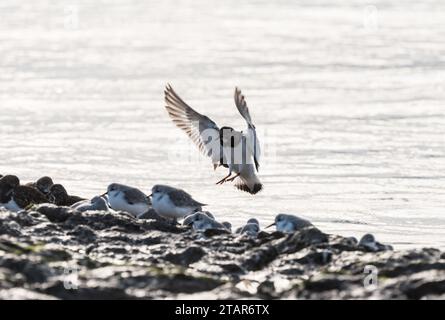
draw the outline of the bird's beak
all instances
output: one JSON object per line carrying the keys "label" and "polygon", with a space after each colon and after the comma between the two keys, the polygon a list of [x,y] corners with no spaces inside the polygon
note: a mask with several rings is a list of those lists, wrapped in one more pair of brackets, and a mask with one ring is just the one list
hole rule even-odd
{"label": "bird's beak", "polygon": [[220,165],[216,164],[213,164],[214,170],[215,171],[218,167]]}
{"label": "bird's beak", "polygon": [[271,227],[277,224],[275,222],[269,225],[270,226],[265,227],[266,229]]}
{"label": "bird's beak", "polygon": [[148,197],[152,197],[152,192],[149,196],[148,194]]}
{"label": "bird's beak", "polygon": [[106,195],[107,195],[108,192],[106,192],[103,194],[99,196],[104,197]]}

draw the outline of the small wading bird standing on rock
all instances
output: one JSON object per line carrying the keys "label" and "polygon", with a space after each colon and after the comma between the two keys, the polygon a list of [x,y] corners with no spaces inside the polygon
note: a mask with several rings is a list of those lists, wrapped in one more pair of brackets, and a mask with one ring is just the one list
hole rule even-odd
{"label": "small wading bird standing on rock", "polygon": [[102,196],[107,196],[108,202],[110,206],[113,210],[120,211],[125,211],[131,214],[136,217],[140,216],[147,212],[150,208],[151,202],[148,196],[146,195],[140,190],[136,188],[121,184],[113,183],[108,186],[106,194],[105,192]]}
{"label": "small wading bird standing on rock", "polygon": [[[254,126],[244,97],[239,89],[235,87],[235,95],[234,95],[236,107],[247,123],[247,133],[237,131],[230,127],[225,127],[219,128],[216,123],[206,116],[197,112],[185,103],[176,93],[169,84],[165,90],[165,98],[166,108],[173,122],[188,135],[204,154],[210,157],[215,170],[218,166],[223,166],[229,169],[228,175],[216,183],[219,184],[236,180],[235,186],[239,189],[254,194],[258,193],[263,187],[257,175],[259,167],[260,150],[260,146]],[[236,173],[233,177],[231,173]]]}
{"label": "small wading bird standing on rock", "polygon": [[305,219],[296,216],[285,214],[278,214],[275,218],[275,222],[265,228],[268,228],[274,226],[276,226],[276,230],[285,233],[293,233],[301,229],[309,227],[313,227],[313,224],[309,221]]}
{"label": "small wading bird standing on rock", "polygon": [[152,198],[152,205],[157,214],[167,219],[174,220],[180,219],[197,211],[201,211],[203,206],[207,205],[193,199],[192,196],[183,190],[164,185],[155,185],[152,189],[151,200]]}

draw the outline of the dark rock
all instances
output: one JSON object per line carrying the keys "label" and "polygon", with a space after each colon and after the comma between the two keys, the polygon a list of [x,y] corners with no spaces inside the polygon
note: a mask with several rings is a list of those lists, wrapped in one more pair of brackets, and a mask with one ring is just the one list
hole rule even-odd
{"label": "dark rock", "polygon": [[332,251],[324,249],[325,250],[312,249],[314,250],[311,250],[306,254],[300,258],[295,260],[297,262],[304,265],[310,264],[315,265],[324,265],[329,263],[332,261],[332,257],[333,255]]}
{"label": "dark rock", "polygon": [[277,248],[273,246],[268,246],[260,248],[253,251],[249,254],[247,258],[243,259],[242,265],[244,269],[251,270],[261,270],[276,258],[279,254]]}
{"label": "dark rock", "polygon": [[150,219],[152,220],[145,220],[147,221],[142,220],[142,225],[143,230],[147,231],[151,231],[155,230],[160,231],[171,233],[181,233],[186,231],[187,230],[183,228],[176,224],[171,223],[171,222],[164,219],[160,219],[156,220],[154,219]]}
{"label": "dark rock", "polygon": [[10,221],[0,220],[0,235],[4,235],[2,234],[18,237],[21,235],[20,226],[19,224],[14,221]]}
{"label": "dark rock", "polygon": [[143,214],[138,217],[140,219],[158,220],[160,220],[164,219],[158,215],[154,209],[150,208],[149,211]]}
{"label": "dark rock", "polygon": [[[0,297],[32,299],[163,299],[167,298],[196,299],[277,299],[284,298],[325,299],[365,299],[369,298],[410,299],[436,299],[445,296],[445,256],[442,251],[430,248],[399,251],[390,250],[390,246],[380,243],[372,236],[360,241],[335,235],[328,235],[314,227],[303,228],[292,234],[259,232],[257,237],[246,237],[215,229],[202,232],[196,232],[151,215],[139,220],[122,212],[98,211],[79,212],[69,208],[50,205],[40,205],[30,210],[17,213],[0,210]],[[372,289],[365,287],[365,277],[369,275],[370,268],[377,271],[378,285]]]}
{"label": "dark rock", "polygon": [[115,228],[115,229],[125,233],[142,233],[143,229],[138,221],[130,215],[119,213],[113,213],[105,211],[88,211],[86,212],[73,214],[65,221],[64,226],[70,228],[74,228],[79,225],[85,225],[89,227],[94,230],[103,230],[109,228]]}
{"label": "dark rock", "polygon": [[79,286],[79,288],[67,289],[64,282],[59,281],[57,282],[51,283],[47,286],[44,286],[38,289],[42,291],[45,294],[53,296],[59,299],[74,300],[95,300],[99,299],[120,300],[127,300],[132,298],[132,296],[128,295],[125,291],[120,288],[112,287],[101,285],[93,286],[89,287],[83,286]]}
{"label": "dark rock", "polygon": [[309,228],[304,228],[294,233],[289,235],[278,243],[277,246],[280,253],[292,253],[313,245],[316,245],[328,242],[328,236],[315,227],[307,227]]}
{"label": "dark rock", "polygon": [[263,281],[258,287],[257,292],[258,296],[262,299],[266,299],[268,300],[277,298],[277,296],[275,286],[273,282],[271,281]]}
{"label": "dark rock", "polygon": [[169,253],[165,256],[165,260],[166,260],[174,264],[180,265],[183,266],[187,266],[198,261],[205,255],[205,251],[200,247],[194,246],[192,246],[179,253]]}
{"label": "dark rock", "polygon": [[362,278],[357,276],[344,275],[338,274],[319,274],[312,277],[304,283],[304,290],[312,292],[332,291],[338,291],[347,290],[349,286],[353,284],[357,285],[361,285]]}
{"label": "dark rock", "polygon": [[402,292],[404,292],[408,299],[421,299],[422,297],[429,296],[440,295],[444,294],[445,290],[445,275],[442,273],[432,272],[427,273],[422,273],[421,276],[418,275],[414,278],[409,279],[407,284],[402,288]]}
{"label": "dark rock", "polygon": [[5,290],[0,290],[0,300],[53,300],[57,299],[54,296],[42,294],[34,291],[23,288],[13,288]]}
{"label": "dark rock", "polygon": [[219,286],[225,282],[212,278],[201,277],[197,277],[190,275],[183,274],[179,274],[172,277],[161,277],[157,280],[160,282],[157,287],[166,291],[174,293],[190,293],[206,291],[211,290]]}
{"label": "dark rock", "polygon": [[72,259],[72,257],[70,253],[63,249],[55,248],[50,248],[46,249],[43,249],[40,251],[40,255],[45,262],[66,261],[68,261]]}
{"label": "dark rock", "polygon": [[38,212],[46,216],[49,221],[57,223],[63,222],[65,221],[73,215],[76,211],[68,207],[59,207],[55,205],[51,204],[42,204],[37,206],[33,209]]}
{"label": "dark rock", "polygon": [[246,272],[246,270],[244,269],[239,265],[235,263],[222,263],[224,264],[219,264],[223,271],[228,273],[231,274],[245,274]]}
{"label": "dark rock", "polygon": [[85,244],[94,242],[97,238],[95,231],[89,227],[84,225],[79,225],[75,227],[74,228],[74,229],[66,233],[69,235],[76,237],[77,241],[80,243],[85,243]]}
{"label": "dark rock", "polygon": [[204,236],[207,237],[211,237],[221,235],[228,234],[232,233],[228,230],[224,229],[206,229],[203,233]]}

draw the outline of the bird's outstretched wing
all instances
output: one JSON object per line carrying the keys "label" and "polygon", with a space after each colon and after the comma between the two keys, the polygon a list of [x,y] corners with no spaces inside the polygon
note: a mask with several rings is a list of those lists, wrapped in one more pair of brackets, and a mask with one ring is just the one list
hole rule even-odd
{"label": "bird's outstretched wing", "polygon": [[246,121],[249,127],[254,127],[247,105],[244,95],[242,94],[240,89],[236,87],[235,89],[235,93],[234,97],[236,106],[238,110],[243,117]]}
{"label": "bird's outstretched wing", "polygon": [[212,161],[215,165],[219,163],[221,158],[220,153],[220,149],[219,128],[211,119],[197,112],[185,103],[172,88],[168,83],[164,91],[165,97],[166,108],[173,122],[186,133],[204,154],[212,158]]}
{"label": "bird's outstretched wing", "polygon": [[236,87],[234,97],[235,103],[238,110],[242,116],[246,121],[248,127],[247,130],[247,145],[253,155],[256,169],[259,170],[259,164],[261,153],[260,145],[254,124],[253,124],[245,98],[240,89]]}

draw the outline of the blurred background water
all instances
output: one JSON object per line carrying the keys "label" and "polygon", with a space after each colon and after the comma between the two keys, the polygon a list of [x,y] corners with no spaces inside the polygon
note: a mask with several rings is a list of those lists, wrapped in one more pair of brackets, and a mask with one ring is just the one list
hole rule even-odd
{"label": "blurred background water", "polygon": [[[134,185],[149,193],[153,184],[165,183],[186,189],[222,220],[230,220],[235,226],[256,215],[265,226],[278,212],[293,213],[310,219],[326,232],[358,236],[371,231],[380,240],[399,247],[445,246],[445,1],[348,1],[309,0],[299,1],[162,1],[80,1],[0,1],[0,173],[18,174],[24,183],[48,174],[72,193],[87,197],[103,192],[112,181]],[[238,85],[245,94],[263,143],[264,155],[260,174],[265,186],[264,191],[254,196],[239,191],[230,185],[214,186],[227,172],[221,169],[213,172],[210,161],[198,153],[185,134],[173,125],[164,109],[163,88],[169,81],[185,101],[220,124],[242,129],[245,125],[233,103],[233,88]]]}

